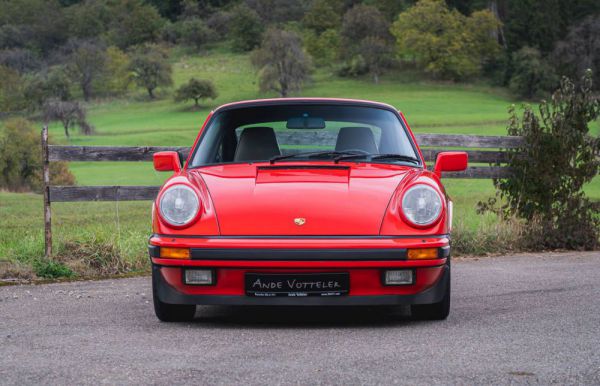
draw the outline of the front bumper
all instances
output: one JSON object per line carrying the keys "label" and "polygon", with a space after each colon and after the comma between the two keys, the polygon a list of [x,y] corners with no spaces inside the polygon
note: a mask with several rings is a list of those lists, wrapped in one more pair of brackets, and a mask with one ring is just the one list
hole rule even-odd
{"label": "front bumper", "polygon": [[[219,237],[175,238],[156,235],[150,238],[149,250],[152,263],[155,295],[164,303],[176,304],[223,305],[378,305],[429,304],[441,301],[446,291],[449,279],[449,240],[445,236],[429,238],[397,238],[385,237],[357,238],[255,238]],[[245,273],[320,273],[324,272],[348,272],[350,279],[350,291],[347,295],[331,297],[312,296],[308,297],[260,297],[246,296],[244,285]],[[215,270],[216,284],[208,286],[187,285],[183,281],[183,271],[187,268],[201,268]],[[412,285],[387,286],[382,283],[382,273],[387,269],[414,269],[415,281]],[[183,247],[191,249],[191,259],[170,259],[160,258],[160,247]],[[408,248],[439,248],[438,258],[426,260],[407,260]]]}

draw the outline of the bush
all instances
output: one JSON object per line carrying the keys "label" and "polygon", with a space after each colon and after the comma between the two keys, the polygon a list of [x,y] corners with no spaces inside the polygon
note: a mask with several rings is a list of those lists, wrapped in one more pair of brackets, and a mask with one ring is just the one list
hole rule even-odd
{"label": "bush", "polygon": [[553,69],[536,48],[524,47],[513,54],[513,71],[509,83],[510,90],[516,95],[523,98],[531,99],[551,90],[557,86],[558,78]]}
{"label": "bush", "polygon": [[589,124],[600,117],[600,101],[592,92],[592,74],[589,70],[582,80],[580,87],[576,87],[569,79],[564,78],[559,89],[554,93],[550,102],[543,101],[539,107],[539,117],[530,106],[525,106],[522,118],[518,118],[516,111],[512,106],[508,131],[510,135],[522,136],[525,142],[522,146],[509,152],[509,166],[512,170],[512,177],[494,181],[498,196],[480,204],[480,211],[494,210],[504,218],[514,216],[528,221],[525,238],[529,246],[541,248],[593,249],[599,247],[600,225],[600,203],[590,201],[582,191],[584,184],[589,182],[597,175],[600,164],[600,138],[590,135]]}
{"label": "bush", "polygon": [[[6,121],[4,130],[0,139],[0,189],[6,189],[10,191],[41,191],[42,185],[42,166],[40,136],[38,132],[32,127],[31,123],[23,119],[14,119]],[[52,162],[50,170],[51,183],[55,185],[74,185],[75,181],[73,174],[69,171],[66,162]]]}
{"label": "bush", "polygon": [[33,263],[33,267],[36,274],[39,277],[51,279],[63,277],[70,277],[74,276],[74,272],[69,268],[63,264],[59,262],[51,260],[44,259],[42,260],[35,260]]}
{"label": "bush", "polygon": [[218,95],[215,87],[213,83],[209,80],[199,80],[192,77],[187,83],[183,85],[177,90],[174,98],[176,102],[181,102],[186,101],[191,99],[195,101],[195,106],[198,107],[199,105],[199,100],[204,99],[215,99]]}

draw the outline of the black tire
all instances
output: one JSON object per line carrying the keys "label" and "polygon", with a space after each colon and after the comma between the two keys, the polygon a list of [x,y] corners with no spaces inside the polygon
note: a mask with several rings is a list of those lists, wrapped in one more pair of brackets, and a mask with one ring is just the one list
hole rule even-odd
{"label": "black tire", "polygon": [[160,301],[157,292],[156,275],[160,275],[160,272],[153,270],[153,278],[152,282],[153,286],[153,300],[155,313],[158,319],[164,322],[184,322],[193,320],[196,312],[196,305],[190,305],[170,304]]}
{"label": "black tire", "polygon": [[413,319],[420,320],[444,320],[448,317],[450,309],[451,288],[450,283],[450,266],[448,266],[447,281],[445,294],[441,302],[429,304],[415,305],[411,305],[411,315]]}

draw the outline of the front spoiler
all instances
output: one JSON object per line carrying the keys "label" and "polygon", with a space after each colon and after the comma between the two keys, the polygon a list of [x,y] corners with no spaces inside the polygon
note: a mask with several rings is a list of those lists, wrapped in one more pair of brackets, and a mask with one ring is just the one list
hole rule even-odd
{"label": "front spoiler", "polygon": [[403,295],[384,295],[354,296],[350,295],[331,297],[254,297],[242,295],[190,295],[181,293],[167,283],[160,272],[160,266],[153,264],[153,283],[155,294],[162,302],[172,304],[205,305],[235,305],[258,306],[358,306],[393,305],[429,304],[441,302],[448,287],[450,276],[450,271],[448,263],[443,266],[443,274],[435,285],[417,294]]}

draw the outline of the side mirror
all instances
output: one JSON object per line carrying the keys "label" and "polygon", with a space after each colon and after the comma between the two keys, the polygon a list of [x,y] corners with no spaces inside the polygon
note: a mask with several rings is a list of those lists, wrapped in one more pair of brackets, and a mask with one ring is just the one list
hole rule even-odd
{"label": "side mirror", "polygon": [[173,151],[164,151],[162,152],[158,152],[153,154],[153,159],[154,167],[156,171],[173,171],[177,173],[181,171],[181,162],[180,157],[178,153]]}
{"label": "side mirror", "polygon": [[463,171],[467,169],[468,163],[468,154],[465,152],[455,151],[457,152],[452,151],[450,152],[442,152],[437,154],[436,161],[434,168],[434,173],[440,177],[442,172]]}

